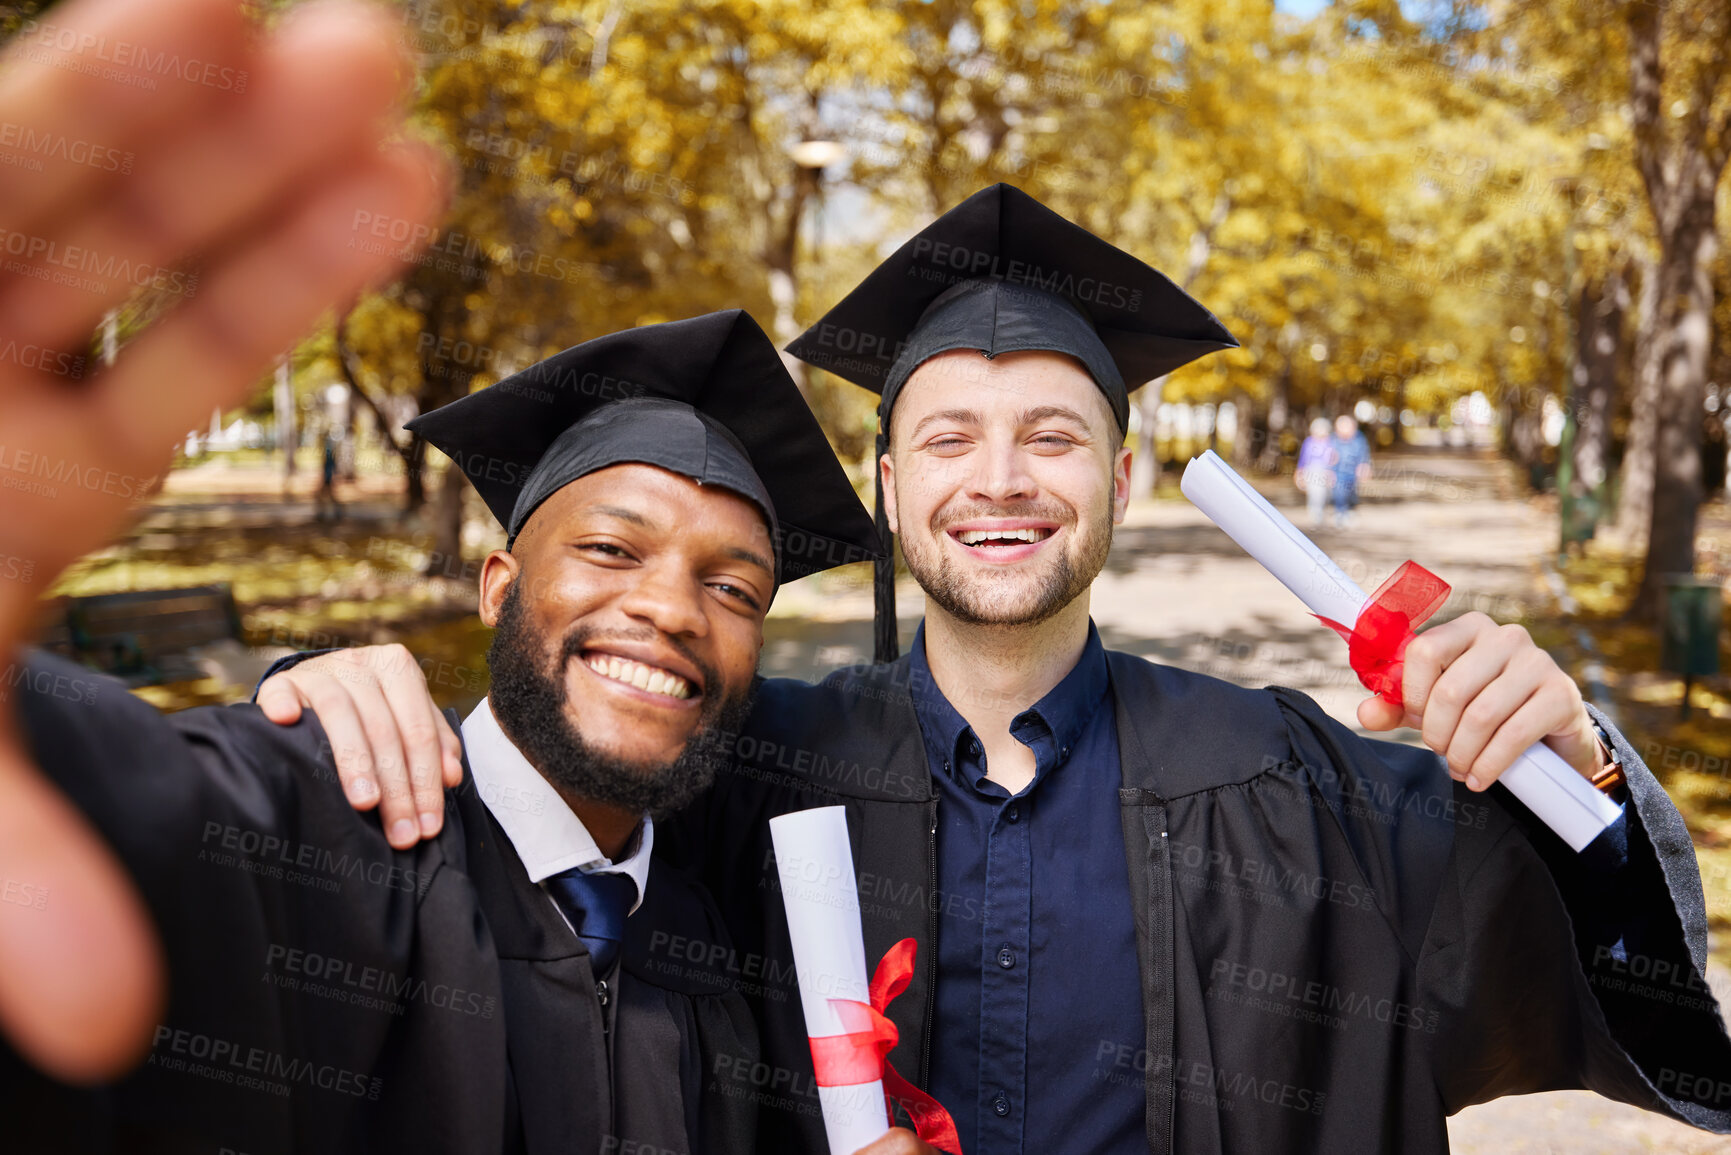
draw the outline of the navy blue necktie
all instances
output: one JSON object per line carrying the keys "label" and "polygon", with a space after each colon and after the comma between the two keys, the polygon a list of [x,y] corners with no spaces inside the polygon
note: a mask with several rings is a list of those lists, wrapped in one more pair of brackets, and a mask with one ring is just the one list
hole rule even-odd
{"label": "navy blue necktie", "polygon": [[545,879],[547,889],[590,952],[594,976],[599,979],[609,973],[617,957],[624,932],[627,916],[636,897],[636,884],[629,876],[616,873],[586,873],[578,869],[572,869]]}

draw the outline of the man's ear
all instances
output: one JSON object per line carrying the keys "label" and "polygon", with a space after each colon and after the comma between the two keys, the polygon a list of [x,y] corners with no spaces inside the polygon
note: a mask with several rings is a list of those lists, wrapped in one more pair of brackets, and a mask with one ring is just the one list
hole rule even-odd
{"label": "man's ear", "polygon": [[1113,524],[1122,524],[1126,516],[1130,492],[1130,484],[1132,453],[1129,445],[1120,447],[1116,453],[1113,472]]}
{"label": "man's ear", "polygon": [[878,485],[883,498],[887,525],[892,534],[899,534],[899,527],[897,511],[894,468],[891,454],[887,452],[879,458],[879,472]]}
{"label": "man's ear", "polygon": [[491,627],[496,626],[504,600],[520,575],[522,567],[518,558],[511,553],[503,550],[493,550],[483,561],[480,574],[479,591],[479,613],[485,625]]}

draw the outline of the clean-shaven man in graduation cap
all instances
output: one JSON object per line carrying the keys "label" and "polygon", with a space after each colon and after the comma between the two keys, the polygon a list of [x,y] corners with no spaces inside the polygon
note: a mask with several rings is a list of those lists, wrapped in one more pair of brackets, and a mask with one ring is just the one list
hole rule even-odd
{"label": "clean-shaven man in graduation cap", "polygon": [[[1447,1114],[1500,1095],[1579,1086],[1716,1131],[1731,1128],[1731,1045],[1705,981],[1705,906],[1683,822],[1641,760],[1524,632],[1472,613],[1424,632],[1405,654],[1404,710],[1371,698],[1358,711],[1367,730],[1417,724],[1429,749],[1362,739],[1294,690],[1252,690],[1103,648],[1087,600],[1128,500],[1127,389],[1235,342],[1222,324],[1161,274],[1005,185],[974,195],[905,244],[789,350],[881,394],[881,509],[929,603],[909,654],[894,660],[894,611],[880,602],[880,662],[811,684],[765,680],[733,765],[656,848],[707,879],[739,951],[782,965],[791,956],[766,825],[775,814],[842,801],[849,807],[869,962],[908,935],[920,944],[913,982],[887,1011],[901,1033],[891,1063],[950,1110],[968,1154],[1445,1151]],[[1526,746],[1541,740],[1623,803],[1625,817],[1579,855],[1491,784]],[[812,1068],[797,999],[754,998],[766,1063],[809,1089]],[[824,1151],[811,1097],[765,1106],[758,1125],[765,1151]]]}
{"label": "clean-shaven man in graduation cap", "polygon": [[[481,569],[480,615],[493,628],[490,695],[461,723],[460,770],[438,838],[393,850],[377,818],[355,811],[333,770],[344,740],[309,711],[294,726],[271,725],[252,705],[160,715],[115,684],[88,701],[37,693],[20,695],[20,714],[39,763],[112,842],[147,903],[166,949],[171,997],[145,1066],[105,1091],[75,1092],[21,1067],[3,1081],[8,1149],[293,1152],[748,1153],[757,1150],[752,1103],[712,1080],[715,1068],[754,1064],[757,1031],[728,971],[650,949],[659,940],[726,941],[712,900],[652,857],[657,819],[707,785],[748,707],[765,612],[781,581],[875,553],[871,522],[769,340],[746,314],[732,311],[612,334],[576,347],[418,420],[417,428],[463,467],[509,535]],[[87,684],[89,673],[37,654],[29,669]]]}

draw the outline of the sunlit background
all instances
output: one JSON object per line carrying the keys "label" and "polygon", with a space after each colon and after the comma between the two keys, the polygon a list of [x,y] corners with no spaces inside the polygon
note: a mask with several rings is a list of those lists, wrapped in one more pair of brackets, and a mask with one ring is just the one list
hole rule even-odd
{"label": "sunlit background", "polygon": [[[486,693],[485,632],[473,613],[478,561],[503,538],[459,473],[401,424],[573,344],[620,328],[744,306],[784,345],[918,228],[981,187],[1008,181],[1159,268],[1212,309],[1243,344],[1143,386],[1131,397],[1134,503],[1092,605],[1110,644],[1254,684],[1284,681],[1350,704],[1355,691],[1332,636],[1313,627],[1175,496],[1176,467],[1211,446],[1298,517],[1293,460],[1314,417],[1355,414],[1377,455],[1362,531],[1323,542],[1371,584],[1405,555],[1448,562],[1464,609],[1524,622],[1635,738],[1688,817],[1703,864],[1717,947],[1731,918],[1731,701],[1721,585],[1731,566],[1725,418],[1731,413],[1731,247],[1721,243],[1731,131],[1731,0],[1433,3],[1211,0],[825,0],[410,2],[402,7],[405,49],[418,64],[414,127],[452,157],[459,188],[442,232],[397,285],[347,304],[283,357],[246,404],[188,432],[174,467],[128,537],[67,573],[43,611],[42,640],[118,674],[162,708],[242,699],[271,657],[288,649],[402,640],[420,657],[440,703],[468,707]],[[869,572],[854,566],[782,590],[769,625],[764,670],[810,676],[868,656]],[[1567,1098],[1546,1117],[1468,1113],[1456,1149],[1514,1152],[1536,1136],[1581,1151],[1688,1149],[1694,1138]],[[856,387],[792,361],[789,366],[867,501],[875,402]],[[1704,598],[1706,672],[1685,680],[1657,625],[1687,574]],[[197,281],[146,291],[110,316],[87,352],[100,365]],[[0,5],[0,38],[52,17],[48,4]],[[357,236],[401,245],[391,222],[357,222]],[[919,618],[918,590],[903,593],[903,636]]]}
{"label": "sunlit background", "polygon": [[[1158,267],[1215,311],[1244,345],[1142,387],[1131,412],[1138,498],[1171,486],[1173,465],[1212,445],[1251,474],[1287,473],[1310,418],[1355,413],[1377,449],[1490,447],[1512,461],[1523,488],[1559,494],[1565,539],[1612,527],[1625,546],[1618,595],[1653,616],[1662,573],[1726,569],[1721,547],[1701,540],[1697,506],[1724,494],[1731,353],[1731,264],[1713,210],[1731,141],[1726,3],[1689,0],[1668,7],[1587,3],[1090,2],[568,3],[415,0],[403,7],[405,45],[419,64],[415,125],[453,157],[460,187],[444,231],[399,285],[350,303],[284,357],[247,405],[189,432],[154,528],[71,576],[63,591],[85,593],[220,579],[232,583],[252,630],[300,631],[353,641],[414,627],[498,536],[460,476],[401,423],[565,347],[617,328],[743,305],[785,344],[913,230],[980,187],[1010,181]],[[864,493],[874,412],[864,391],[795,362],[789,365]],[[284,529],[280,498],[314,496],[328,454],[346,520]],[[90,357],[110,357],[173,296],[147,293],[111,317]],[[0,8],[0,33],[52,15],[45,4]]]}

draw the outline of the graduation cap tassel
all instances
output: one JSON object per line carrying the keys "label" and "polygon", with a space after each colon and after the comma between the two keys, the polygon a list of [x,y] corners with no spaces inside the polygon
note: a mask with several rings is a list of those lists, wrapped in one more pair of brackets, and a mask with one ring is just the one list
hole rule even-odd
{"label": "graduation cap tassel", "polygon": [[894,661],[899,655],[895,593],[895,548],[893,536],[888,529],[880,471],[877,464],[888,450],[886,434],[880,430],[876,439],[876,450],[873,458],[875,502],[874,517],[882,553],[874,562],[874,661],[880,663]]}

